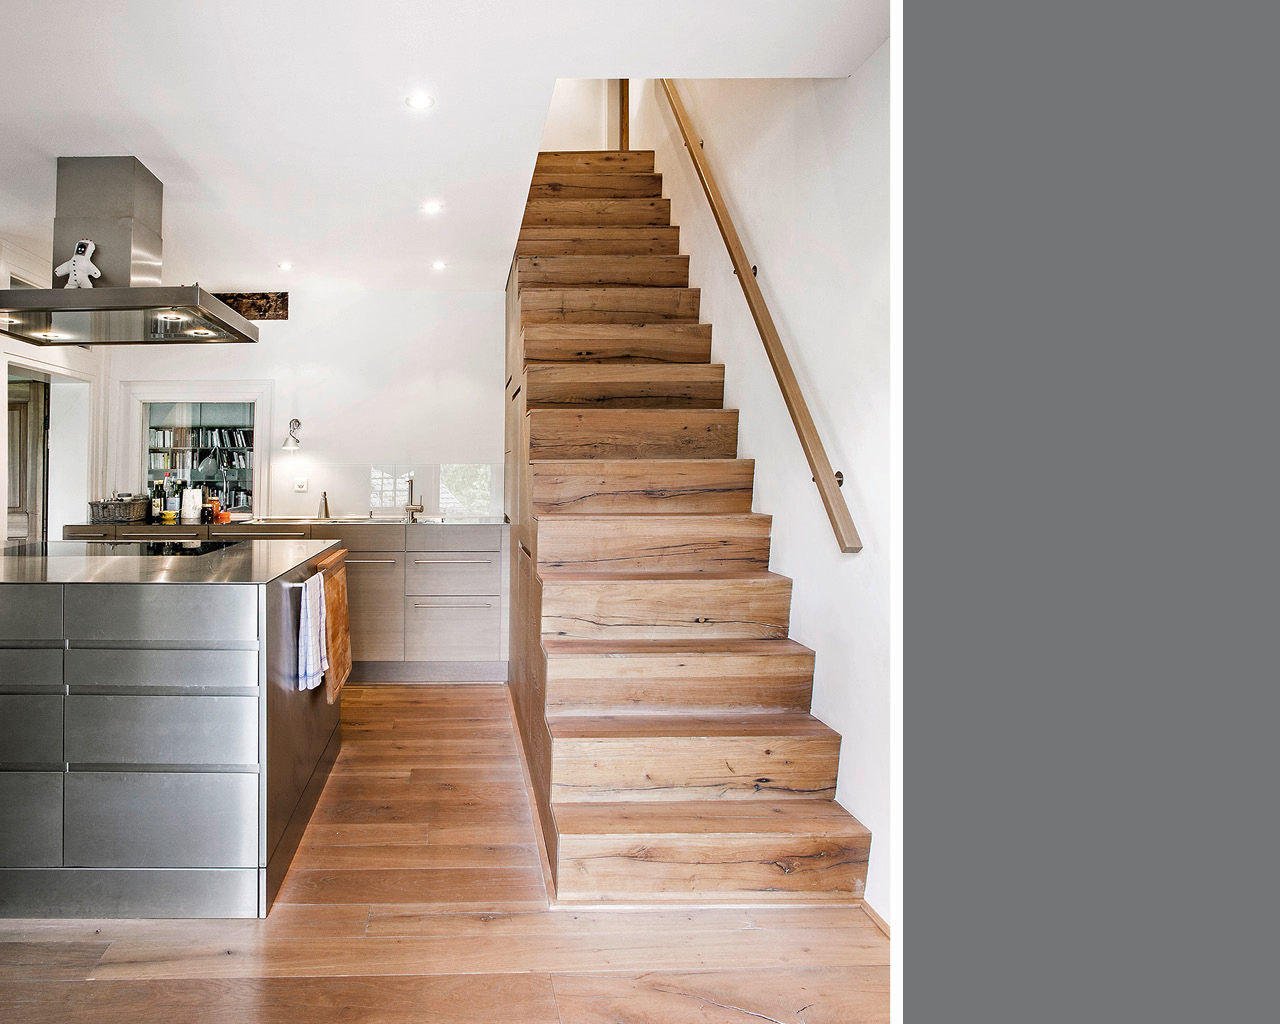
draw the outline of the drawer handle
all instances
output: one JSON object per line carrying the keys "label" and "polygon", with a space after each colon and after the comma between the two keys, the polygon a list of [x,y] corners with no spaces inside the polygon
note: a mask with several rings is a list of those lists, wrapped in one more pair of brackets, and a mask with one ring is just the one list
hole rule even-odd
{"label": "drawer handle", "polygon": [[142,534],[126,533],[117,535],[117,539],[150,540],[159,540],[198,539],[197,535],[192,532],[175,532],[163,534]]}
{"label": "drawer handle", "polygon": [[463,609],[476,608],[492,608],[491,603],[450,604],[415,603],[414,609],[433,608],[459,608]]}
{"label": "drawer handle", "polygon": [[306,532],[287,532],[253,533],[245,531],[213,531],[210,536],[219,537],[238,537],[242,539],[268,539],[288,537],[306,538]]}
{"label": "drawer handle", "polygon": [[77,539],[95,537],[106,537],[108,533],[102,532],[97,533],[81,532],[76,532],[78,533],[69,534],[67,539]]}
{"label": "drawer handle", "polygon": [[491,564],[493,559],[414,559],[414,565],[431,564]]}
{"label": "drawer handle", "polygon": [[346,564],[389,564],[393,565],[397,563],[395,559],[346,559]]}

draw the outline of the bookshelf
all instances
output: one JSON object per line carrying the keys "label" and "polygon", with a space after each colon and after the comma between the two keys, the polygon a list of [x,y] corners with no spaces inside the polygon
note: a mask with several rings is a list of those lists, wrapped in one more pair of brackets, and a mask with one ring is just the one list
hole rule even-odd
{"label": "bookshelf", "polygon": [[143,462],[148,489],[167,472],[189,486],[204,486],[210,496],[217,497],[227,510],[252,511],[253,501],[254,437],[254,404],[250,402],[150,402],[146,404]]}

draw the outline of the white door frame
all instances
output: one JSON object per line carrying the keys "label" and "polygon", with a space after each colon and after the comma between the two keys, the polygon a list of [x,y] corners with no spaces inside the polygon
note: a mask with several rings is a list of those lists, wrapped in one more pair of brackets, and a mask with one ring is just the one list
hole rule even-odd
{"label": "white door frame", "polygon": [[142,490],[145,485],[143,432],[146,428],[146,404],[154,402],[241,402],[254,404],[253,490],[254,494],[252,510],[255,516],[269,515],[270,452],[274,443],[272,407],[274,382],[267,380],[214,380],[195,382],[155,380],[120,381],[117,413],[112,419],[121,425],[119,450],[114,455],[113,473],[121,489]]}

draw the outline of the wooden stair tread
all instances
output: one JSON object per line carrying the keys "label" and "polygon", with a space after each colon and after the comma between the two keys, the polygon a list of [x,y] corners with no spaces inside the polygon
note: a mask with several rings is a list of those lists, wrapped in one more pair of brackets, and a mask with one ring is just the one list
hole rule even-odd
{"label": "wooden stair tread", "polygon": [[659,198],[662,192],[662,176],[653,172],[611,168],[607,170],[580,169],[559,171],[534,171],[529,192],[529,199],[564,197],[568,198],[627,197]]}
{"label": "wooden stair tread", "polygon": [[709,363],[711,354],[711,325],[693,322],[662,320],[639,323],[525,323],[521,331],[526,367],[534,364],[571,365],[598,365],[617,360],[624,360],[645,365],[699,365]]}
{"label": "wooden stair tread", "polygon": [[670,200],[661,198],[534,198],[527,202],[522,221],[522,227],[583,225],[588,226],[618,225],[647,226],[670,226]]}
{"label": "wooden stair tread", "polygon": [[624,254],[679,255],[679,228],[670,225],[542,225],[521,227],[517,239],[515,255],[524,256]]}
{"label": "wooden stair tread", "polygon": [[542,151],[536,157],[534,174],[542,174],[563,171],[572,171],[596,173],[631,173],[635,172],[646,173],[653,171],[655,164],[655,150],[586,150],[582,151]]}
{"label": "wooden stair tread", "polygon": [[659,410],[722,409],[724,394],[724,365],[708,363],[684,364],[622,363],[526,363],[524,368],[525,408],[582,409],[642,409]]}
{"label": "wooden stair tread", "polygon": [[555,659],[608,657],[631,658],[709,655],[722,654],[774,655],[778,656],[813,653],[809,648],[790,638],[740,639],[715,638],[702,640],[682,639],[628,639],[604,640],[546,636],[542,638],[542,644],[548,656]]}
{"label": "wooden stair tread", "polygon": [[795,713],[767,713],[700,715],[680,713],[661,715],[630,714],[626,715],[556,716],[547,720],[552,740],[587,739],[615,740],[679,738],[759,737],[763,736],[832,738],[839,736],[831,728],[809,714]]}
{"label": "wooden stair tread", "polygon": [[539,570],[539,576],[546,582],[625,583],[634,580],[638,582],[677,582],[686,581],[704,584],[708,583],[752,580],[784,582],[791,578],[768,571],[715,571],[707,572],[685,571],[670,571],[647,573],[639,577],[628,571],[610,572],[584,572],[572,570],[548,570]]}
{"label": "wooden stair tread", "polygon": [[771,801],[597,802],[559,803],[554,806],[556,829],[562,835],[630,836],[653,835],[758,834],[816,836],[870,837],[870,832],[861,822],[833,800],[808,800]]}

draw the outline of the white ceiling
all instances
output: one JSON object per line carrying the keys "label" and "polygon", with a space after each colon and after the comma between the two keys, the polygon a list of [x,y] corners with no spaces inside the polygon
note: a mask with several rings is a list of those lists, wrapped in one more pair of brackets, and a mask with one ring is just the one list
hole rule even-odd
{"label": "white ceiling", "polygon": [[[276,2],[165,0],[55,4],[45,0],[0,0],[4,45],[0,73],[0,234],[44,256],[51,246],[56,156],[135,155],[164,182],[164,283],[200,283],[219,290],[286,288],[304,283],[476,290],[502,289],[547,108],[557,77],[832,77],[850,74],[888,35],[888,0],[649,0],[635,5],[598,0],[395,0]],[[407,109],[403,98],[417,88],[435,95],[436,106],[423,114]],[[425,198],[440,197],[447,210],[433,219],[418,212]],[[447,260],[448,271],[432,272],[434,259]],[[276,268],[283,259],[294,263],[290,274]]]}

